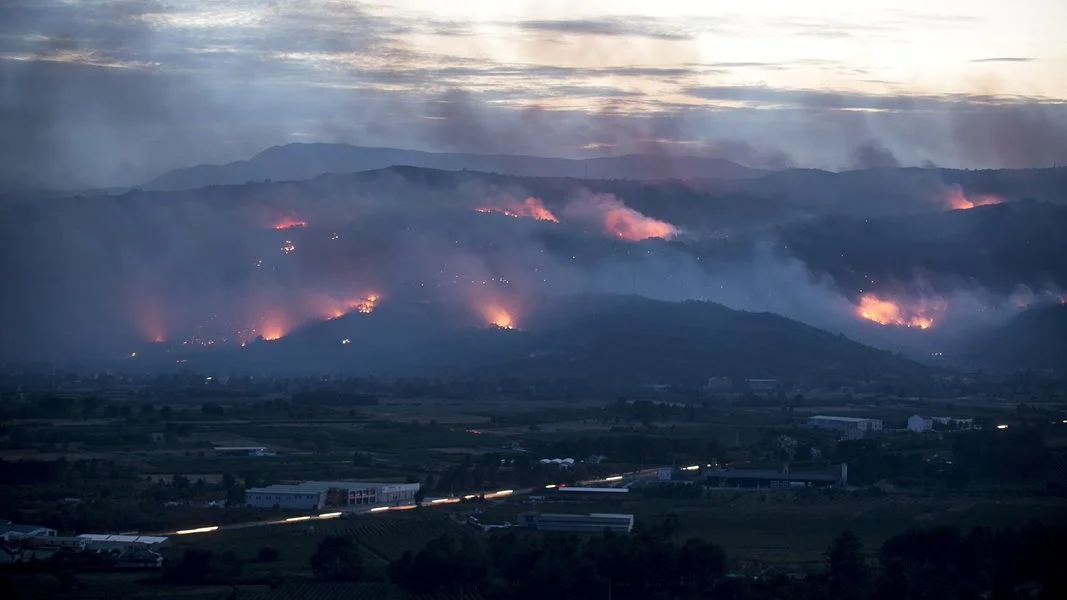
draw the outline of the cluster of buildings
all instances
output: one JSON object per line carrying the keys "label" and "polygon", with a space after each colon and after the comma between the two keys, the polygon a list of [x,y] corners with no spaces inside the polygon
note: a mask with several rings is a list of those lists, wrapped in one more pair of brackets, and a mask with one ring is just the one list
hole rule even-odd
{"label": "cluster of buildings", "polygon": [[813,470],[791,471],[787,464],[781,469],[749,469],[723,468],[713,465],[696,465],[679,469],[668,473],[666,477],[661,476],[659,480],[668,480],[682,483],[699,484],[712,488],[730,488],[743,489],[748,488],[778,490],[846,486],[848,478],[847,463],[841,463],[839,468]]}
{"label": "cluster of buildings", "polygon": [[273,508],[306,510],[320,510],[325,508],[352,509],[362,507],[407,505],[413,503],[420,488],[420,483],[347,482],[343,481],[326,482],[311,481],[293,484],[282,484],[251,488],[245,490],[245,500],[247,507],[269,509]]}
{"label": "cluster of buildings", "polygon": [[0,520],[0,564],[15,564],[49,560],[60,560],[73,565],[81,564],[95,568],[126,569],[151,569],[162,568],[164,557],[156,550],[168,541],[168,537],[152,536],[99,534],[84,534],[76,536],[60,536],[56,530],[42,526],[17,524]]}
{"label": "cluster of buildings", "polygon": [[[811,427],[821,429],[841,431],[846,439],[852,439],[862,437],[866,434],[883,430],[883,421],[879,419],[860,417],[849,417],[819,415],[808,418],[807,424]],[[965,418],[926,416],[917,414],[908,418],[906,430],[919,433],[937,430],[942,431],[956,431],[971,430],[977,427],[973,419]]]}
{"label": "cluster of buildings", "polygon": [[921,433],[935,430],[970,430],[975,429],[975,424],[972,418],[963,418],[925,416],[916,414],[910,417],[907,422],[907,429],[912,432]]}

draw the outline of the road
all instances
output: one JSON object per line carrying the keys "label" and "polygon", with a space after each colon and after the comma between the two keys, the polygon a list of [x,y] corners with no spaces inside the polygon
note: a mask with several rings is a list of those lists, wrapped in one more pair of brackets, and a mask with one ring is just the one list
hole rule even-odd
{"label": "road", "polygon": [[[416,509],[417,504],[390,506],[375,506],[357,510],[329,512],[271,520],[265,520],[223,525],[207,525],[195,528],[152,534],[162,536],[203,534],[265,526],[302,523],[313,523],[317,521],[336,519],[346,516],[351,517],[378,514],[400,510]],[[554,484],[532,488],[473,493],[457,497],[436,498],[423,502],[422,507],[429,508],[436,506],[457,503],[463,500],[470,500],[480,496],[490,499],[516,495],[527,495],[535,492],[554,489],[561,486]],[[609,483],[625,483],[656,476],[661,468],[654,468],[577,482],[575,486],[580,486]]]}

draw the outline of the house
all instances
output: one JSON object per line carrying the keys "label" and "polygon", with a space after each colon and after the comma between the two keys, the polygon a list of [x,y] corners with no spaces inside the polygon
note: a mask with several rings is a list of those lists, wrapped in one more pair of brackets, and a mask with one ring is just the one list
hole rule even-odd
{"label": "house", "polygon": [[0,520],[0,539],[7,541],[12,541],[24,538],[33,537],[48,537],[57,535],[57,530],[41,526],[15,524],[8,520]]}

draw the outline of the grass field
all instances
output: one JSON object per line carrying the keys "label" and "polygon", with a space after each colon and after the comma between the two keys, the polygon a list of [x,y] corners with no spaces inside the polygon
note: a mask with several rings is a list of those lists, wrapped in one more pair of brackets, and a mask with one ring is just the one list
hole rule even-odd
{"label": "grass field", "polygon": [[[444,533],[459,533],[472,531],[449,518],[444,511],[410,511],[398,513],[368,515],[316,522],[310,532],[306,523],[270,525],[175,538],[175,544],[166,551],[169,557],[178,558],[185,549],[194,548],[207,549],[217,554],[232,552],[245,563],[243,575],[250,579],[262,577],[280,577],[296,579],[310,577],[308,560],[322,539],[331,535],[352,537],[363,548],[366,564],[374,571],[382,572],[386,564],[406,551],[417,552],[430,540]],[[255,562],[257,552],[265,546],[279,551],[278,560],[264,563]]]}
{"label": "grass field", "polygon": [[833,539],[844,530],[851,530],[861,538],[868,553],[874,555],[886,539],[912,528],[951,525],[967,529],[981,525],[992,527],[1018,525],[1030,519],[1067,522],[1067,509],[1060,498],[1008,498],[997,500],[962,496],[933,498],[906,495],[868,496],[826,492],[788,493],[763,493],[756,491],[716,491],[703,498],[688,500],[641,499],[636,496],[621,500],[538,504],[506,503],[489,508],[482,517],[483,522],[514,521],[518,514],[525,511],[575,513],[609,512],[632,513],[642,527],[657,527],[671,514],[679,516],[680,528],[673,538],[680,543],[693,536],[709,540],[722,546],[732,559],[773,563],[821,563],[823,553]]}

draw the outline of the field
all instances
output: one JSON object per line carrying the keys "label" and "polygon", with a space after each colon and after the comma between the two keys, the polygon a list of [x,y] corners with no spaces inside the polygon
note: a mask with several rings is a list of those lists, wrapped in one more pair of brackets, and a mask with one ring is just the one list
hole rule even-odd
{"label": "field", "polygon": [[[909,529],[938,525],[1008,527],[1034,518],[1063,522],[1067,517],[1052,466],[1063,463],[1067,428],[1048,416],[1062,409],[1062,400],[1026,398],[988,396],[931,398],[877,393],[743,396],[637,390],[573,394],[485,391],[483,386],[469,395],[376,391],[376,404],[293,403],[286,392],[208,396],[157,393],[80,409],[77,393],[63,419],[23,413],[9,420],[0,443],[0,456],[13,471],[0,507],[0,517],[52,526],[63,532],[164,532],[207,525],[225,526],[212,533],[173,537],[163,553],[174,564],[189,550],[207,550],[240,563],[240,575],[231,586],[136,584],[144,575],[78,574],[85,597],[216,599],[237,588],[241,596],[267,600],[339,597],[392,599],[405,597],[383,583],[388,562],[442,534],[489,535],[462,523],[476,507],[483,523],[514,521],[521,511],[634,513],[639,527],[655,529],[676,521],[671,538],[680,543],[694,536],[722,545],[732,568],[769,563],[821,568],[828,543],[844,529],[858,534],[871,558],[884,540]],[[238,507],[245,487],[309,480],[420,481],[430,497],[538,487],[626,472],[716,461],[742,468],[777,468],[789,457],[795,469],[832,468],[847,461],[853,489],[786,491],[715,489],[698,498],[673,498],[635,492],[619,498],[530,504],[522,493],[492,503],[435,505],[419,509],[279,525],[257,525],[295,514]],[[1039,429],[1049,469],[1016,479],[1010,468],[950,487],[944,479],[944,461],[953,459],[954,434],[920,435],[887,431],[874,442],[839,442],[839,434],[803,427],[810,414],[880,417],[888,430],[902,428],[908,416],[919,413],[965,416]],[[328,535],[354,539],[376,584],[313,584],[309,557]],[[227,456],[214,452],[213,445],[267,446],[275,456]],[[553,458],[575,458],[572,470],[540,463]]]}
{"label": "field", "polygon": [[672,536],[678,543],[694,537],[712,541],[728,549],[732,558],[739,562],[821,565],[825,551],[834,537],[846,529],[856,533],[864,543],[866,551],[873,557],[886,539],[909,529],[948,525],[969,529],[978,526],[998,527],[1018,524],[1031,519],[1061,522],[1067,521],[1067,509],[1061,498],[1005,498],[994,500],[966,496],[882,495],[856,495],[826,491],[765,493],[757,491],[726,491],[713,491],[706,497],[691,500],[633,499],[589,502],[540,503],[536,506],[517,504],[502,504],[489,509],[481,517],[484,522],[512,521],[523,511],[554,512],[586,514],[596,512],[635,514],[637,526],[657,527],[671,515],[678,516],[678,529]]}
{"label": "field", "polygon": [[[176,559],[184,551],[191,548],[207,549],[215,553],[233,552],[239,559],[247,561],[244,575],[252,579],[259,577],[289,577],[299,579],[311,576],[307,560],[325,536],[344,536],[353,538],[364,551],[364,556],[370,568],[381,573],[386,563],[398,557],[405,551],[417,552],[430,540],[443,534],[472,533],[471,529],[459,524],[442,511],[424,509],[420,511],[405,511],[391,514],[367,515],[315,522],[311,531],[306,523],[272,525],[178,537],[167,553]],[[256,561],[256,554],[262,548],[273,548],[279,552],[278,560],[262,563]]]}

